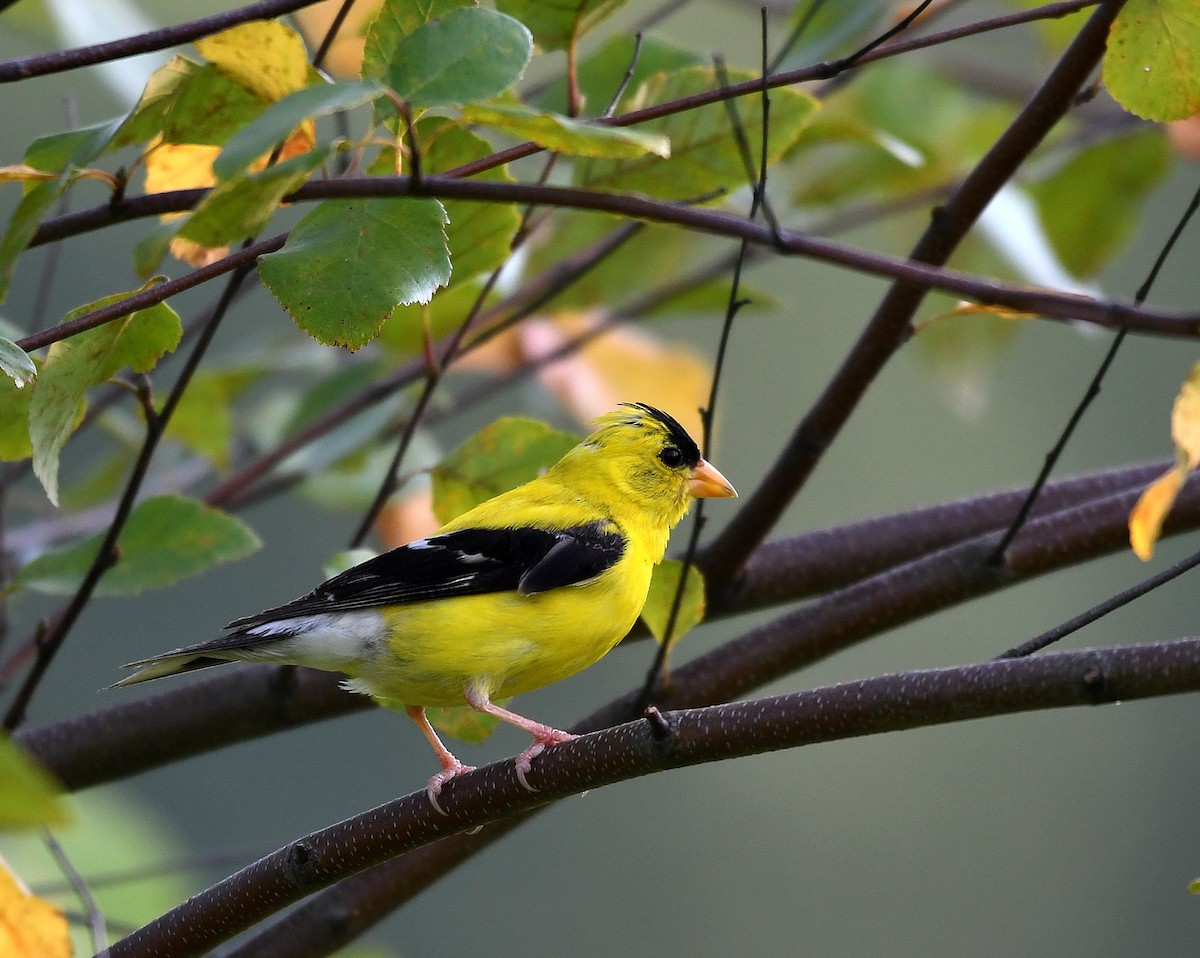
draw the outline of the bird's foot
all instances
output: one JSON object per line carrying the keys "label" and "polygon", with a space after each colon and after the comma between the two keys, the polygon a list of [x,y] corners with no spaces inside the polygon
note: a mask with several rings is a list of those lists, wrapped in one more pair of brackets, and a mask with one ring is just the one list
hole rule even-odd
{"label": "bird's foot", "polygon": [[532,744],[518,755],[514,760],[517,778],[521,785],[531,793],[539,790],[528,782],[526,776],[532,765],[532,760],[541,754],[547,745],[571,741],[579,736],[548,727],[544,727],[543,731],[539,732]]}
{"label": "bird's foot", "polygon": [[475,770],[475,766],[469,766],[455,760],[453,764],[445,766],[442,771],[432,776],[428,781],[426,791],[433,808],[443,815],[448,817],[448,814],[437,800],[442,788],[446,782],[460,774]]}

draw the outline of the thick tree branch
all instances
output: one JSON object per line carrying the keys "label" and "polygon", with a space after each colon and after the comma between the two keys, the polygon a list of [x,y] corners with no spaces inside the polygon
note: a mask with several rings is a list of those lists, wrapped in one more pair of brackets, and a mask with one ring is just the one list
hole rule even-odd
{"label": "thick tree branch", "polygon": [[[725,600],[715,596],[708,615],[719,616],[766,607],[828,592],[976,536],[1004,529],[1027,496],[1028,487],[1020,487],[771,540],[761,545],[748,559],[741,579],[734,583]],[[1162,461],[1063,479],[1048,485],[1031,513],[1035,516],[1045,516],[1123,491],[1139,492],[1171,465]],[[697,562],[707,575],[707,555],[702,555]]]}
{"label": "thick tree branch", "polygon": [[298,839],[206,890],[111,946],[111,958],[129,958],[165,954],[180,958],[200,955],[293,902],[350,875],[441,838],[527,812],[582,791],[665,770],[854,737],[1042,709],[1103,704],[1200,690],[1200,638],[1170,642],[1056,653],[933,670],[900,673],[759,700],[660,714],[548,748],[530,772],[538,792],[530,793],[518,781],[510,759],[452,779],[441,792],[446,815],[436,812],[422,790]]}
{"label": "thick tree branch", "polygon": [[[890,289],[831,381],[802,421],[765,477],[706,552],[716,567],[736,571],[768,533],[809,477],[884,365],[911,334],[911,319],[931,285],[896,276],[901,280]],[[941,208],[909,256],[914,263],[944,264],[1000,189],[1071,107],[1078,91],[1085,84],[1103,54],[1108,31],[1125,0],[1105,0],[1090,17],[1033,97]]]}
{"label": "thick tree branch", "polygon": [[[997,537],[1024,490],[1013,490],[980,499],[982,509],[995,511],[983,537],[953,538],[951,518],[971,510],[970,501],[949,504],[943,517],[928,509],[866,522],[844,546],[823,531],[766,545],[779,567],[749,563],[735,604],[718,609],[729,615],[808,594],[816,582],[843,587],[759,629],[803,643],[799,651],[772,645],[756,652],[754,639],[738,639],[676,669],[668,697],[669,706],[713,704],[750,689],[742,672],[769,670],[766,681],[788,672],[793,655],[811,662],[823,648],[833,652],[849,643],[965,598],[1122,547],[1128,507],[1155,466],[1138,466],[1126,472],[1105,473],[1049,483],[1038,510],[1064,504],[1027,527],[1009,555],[1014,568],[1004,573],[974,559]],[[225,666],[220,673],[19,733],[14,737],[71,790],[86,788],[233,743],[368,706],[368,699],[338,691],[336,675],[300,670]],[[883,548],[907,563],[857,579],[863,542],[890,526]],[[1166,530],[1168,534],[1200,525],[1200,481],[1187,485]],[[580,727],[589,730],[631,718],[632,693],[584,720]],[[931,555],[907,552],[899,544],[907,537],[928,548],[946,547]],[[825,547],[835,556],[810,573],[812,557]],[[1031,563],[1026,543],[1045,543],[1042,559]],[[920,543],[918,527],[944,528]],[[795,630],[788,616],[803,620]]]}

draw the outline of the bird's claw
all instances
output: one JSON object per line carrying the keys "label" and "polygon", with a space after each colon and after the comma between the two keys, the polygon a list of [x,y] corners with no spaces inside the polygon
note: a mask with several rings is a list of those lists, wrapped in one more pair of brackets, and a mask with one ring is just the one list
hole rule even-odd
{"label": "bird's claw", "polygon": [[547,729],[547,734],[540,736],[527,748],[518,755],[514,760],[516,776],[521,785],[529,792],[535,793],[539,790],[528,782],[526,777],[532,766],[532,760],[542,754],[547,745],[571,741],[579,736],[553,729]]}
{"label": "bird's claw", "polygon": [[527,781],[526,775],[530,771],[533,759],[542,753],[546,744],[539,741],[531,745],[517,756],[514,763],[517,779],[527,791],[534,793],[539,790]]}
{"label": "bird's claw", "polygon": [[460,774],[467,772],[474,771],[476,767],[466,765],[460,762],[456,762],[431,777],[428,781],[426,791],[431,804],[435,810],[444,816],[450,816],[437,800],[442,788],[446,782]]}

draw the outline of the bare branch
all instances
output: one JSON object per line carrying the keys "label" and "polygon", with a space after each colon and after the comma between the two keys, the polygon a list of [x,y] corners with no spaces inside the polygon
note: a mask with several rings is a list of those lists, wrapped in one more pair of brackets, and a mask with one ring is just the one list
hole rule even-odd
{"label": "bare branch", "polygon": [[100,44],[8,61],[0,62],[0,83],[13,82],[121,59],[186,43],[238,24],[254,20],[271,19],[314,4],[321,0],[262,0],[256,3],[190,22]]}
{"label": "bare branch", "polygon": [[[426,174],[417,186],[410,177],[348,177],[309,183],[285,199],[289,202],[335,198],[418,196],[503,203],[523,203],[606,212],[631,219],[675,225],[715,235],[746,239],[753,244],[842,266],[861,273],[890,278],[922,291],[938,289],[983,303],[1002,306],[1055,319],[1074,320],[1108,328],[1190,338],[1200,335],[1200,313],[1179,314],[1141,308],[1123,301],[1101,300],[976,277],[936,265],[870,252],[794,230],[773,231],[769,225],[752,222],[743,217],[719,210],[648,199],[642,196],[603,193],[543,185],[460,179]],[[104,224],[192,208],[207,191],[182,190],[123,200],[115,210],[106,205],[44,223],[32,245],[38,245]],[[51,329],[42,334],[51,342],[57,338]],[[936,228],[939,235],[945,235],[945,226]]]}
{"label": "bare branch", "polygon": [[[764,545],[764,562],[748,564],[733,604],[720,607],[720,614],[734,614],[800,598],[817,590],[839,589],[761,628],[799,645],[805,662],[871,634],[970,597],[1124,547],[1125,522],[1131,502],[1158,464],[1050,483],[1038,506],[1048,512],[1026,528],[1008,555],[1010,570],[1002,573],[982,560],[1026,491],[1017,490],[858,524],[842,542],[829,531]],[[15,739],[72,790],[82,789],[243,740],[370,706],[368,699],[338,690],[336,675],[303,669],[229,666],[218,674],[16,734]],[[748,690],[744,665],[771,680],[791,669],[792,648],[761,649],[772,664],[766,673],[756,661],[755,639],[741,638],[677,669],[668,702],[670,707],[712,704]],[[1165,531],[1170,534],[1200,525],[1200,477],[1186,487]],[[576,729],[590,730],[637,716],[632,693],[585,719]],[[980,528],[965,523],[966,540],[954,534],[954,519],[978,511],[984,518]],[[876,533],[885,565],[880,569],[862,556]],[[835,558],[838,547],[845,548],[844,562]],[[749,657],[743,656],[737,643],[749,648]]]}
{"label": "bare branch", "polygon": [[115,943],[111,958],[131,958],[168,953],[177,958],[200,955],[293,902],[350,875],[450,835],[526,813],[579,792],[665,770],[861,736],[1042,709],[1094,705],[1200,690],[1200,639],[1190,638],[1170,642],[1056,653],[949,668],[893,674],[770,698],[668,713],[653,721],[639,720],[548,748],[531,770],[538,791],[532,794],[518,781],[511,759],[451,779],[441,796],[447,815],[433,810],[423,789],[289,843]]}
{"label": "bare branch", "polygon": [[[905,280],[892,286],[830,382],[799,425],[766,476],[707,551],[709,566],[729,576],[735,573],[801,489],[884,365],[911,334],[911,319],[930,287]],[[1073,104],[1076,93],[1084,85],[1102,55],[1109,29],[1124,0],[1106,0],[1087,21],[1036,93],[946,202],[910,254],[910,261],[939,265],[947,261],[989,202]]]}

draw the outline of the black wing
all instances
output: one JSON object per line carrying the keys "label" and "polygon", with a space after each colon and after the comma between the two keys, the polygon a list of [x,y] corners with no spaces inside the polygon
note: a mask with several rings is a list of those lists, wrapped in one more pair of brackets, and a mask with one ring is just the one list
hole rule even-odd
{"label": "black wing", "polygon": [[614,565],[624,553],[625,539],[611,522],[598,522],[554,532],[530,528],[468,529],[430,537],[387,552],[349,569],[321,584],[307,595],[279,607],[233,621],[227,628],[248,629],[280,619],[442,598],[508,591],[529,595],[586,581]]}

